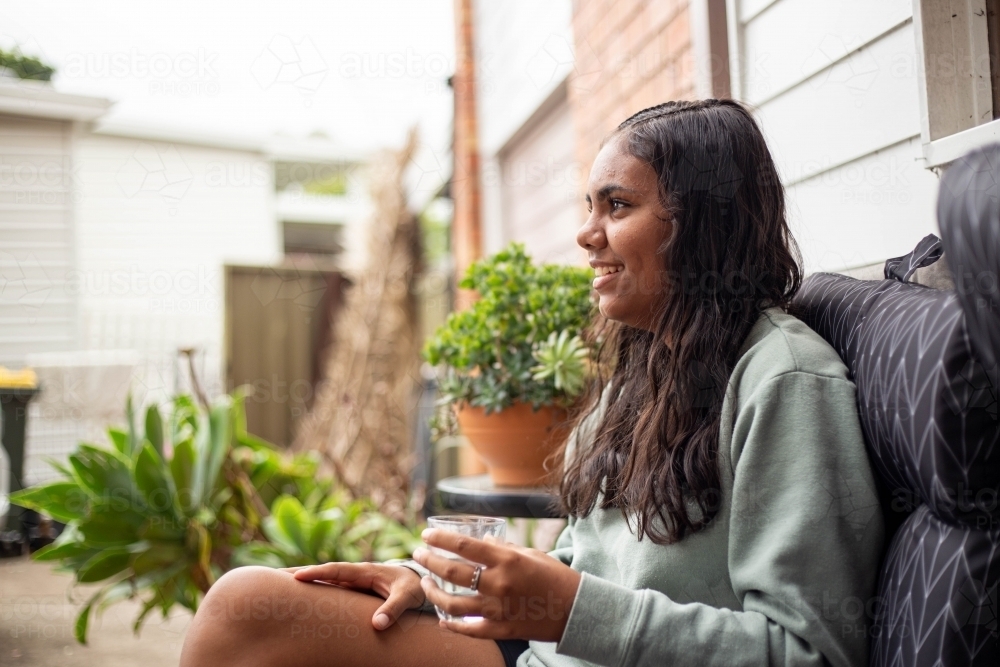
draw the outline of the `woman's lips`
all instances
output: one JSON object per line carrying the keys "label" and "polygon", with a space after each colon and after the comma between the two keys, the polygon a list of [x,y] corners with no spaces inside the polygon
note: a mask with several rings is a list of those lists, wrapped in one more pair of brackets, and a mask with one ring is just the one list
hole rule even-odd
{"label": "woman's lips", "polygon": [[[592,282],[592,287],[596,290],[607,285],[611,282],[616,279],[623,269],[624,267],[619,266],[617,267],[601,267],[599,273],[605,273],[602,275],[597,275]],[[614,269],[612,272],[607,272],[609,268]]]}

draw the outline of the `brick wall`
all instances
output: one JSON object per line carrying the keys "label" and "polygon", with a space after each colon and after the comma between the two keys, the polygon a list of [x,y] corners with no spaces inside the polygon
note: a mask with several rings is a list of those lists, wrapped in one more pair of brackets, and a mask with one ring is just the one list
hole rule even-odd
{"label": "brick wall", "polygon": [[688,0],[575,0],[573,15],[576,66],[570,80],[569,96],[576,136],[576,154],[585,179],[602,141],[621,121],[641,109],[673,99],[690,99],[694,97],[694,86],[688,5]]}

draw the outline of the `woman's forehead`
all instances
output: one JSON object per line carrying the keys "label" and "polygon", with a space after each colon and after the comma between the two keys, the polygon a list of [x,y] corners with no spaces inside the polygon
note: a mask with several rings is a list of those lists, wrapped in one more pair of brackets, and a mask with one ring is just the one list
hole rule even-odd
{"label": "woman's forehead", "polygon": [[657,177],[652,167],[629,153],[625,148],[625,144],[620,135],[609,141],[601,149],[592,166],[588,186],[588,190],[593,193],[601,190],[610,184],[618,184],[633,189],[639,190],[657,187]]}

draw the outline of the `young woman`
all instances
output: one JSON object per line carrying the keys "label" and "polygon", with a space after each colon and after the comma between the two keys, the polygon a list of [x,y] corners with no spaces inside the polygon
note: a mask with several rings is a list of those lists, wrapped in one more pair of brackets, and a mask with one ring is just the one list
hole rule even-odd
{"label": "young woman", "polygon": [[[856,409],[854,387],[834,350],[786,310],[801,277],[786,219],[782,187],[761,133],[749,113],[735,101],[706,100],[661,104],[630,117],[607,139],[591,170],[586,197],[590,215],[576,238],[589,255],[601,315],[609,322],[602,353],[610,377],[599,378],[564,454],[560,496],[571,518],[552,553],[486,543],[432,530],[424,533],[426,543],[457,553],[484,569],[447,560],[422,549],[404,564],[327,564],[290,571],[243,567],[227,574],[211,589],[188,632],[181,665],[492,665],[700,665],[864,665],[867,661],[866,607],[874,592],[882,539],[882,521]],[[425,574],[429,570],[463,587],[478,580],[478,597],[445,595]],[[482,622],[437,622],[431,602],[456,615],[482,615]]]}

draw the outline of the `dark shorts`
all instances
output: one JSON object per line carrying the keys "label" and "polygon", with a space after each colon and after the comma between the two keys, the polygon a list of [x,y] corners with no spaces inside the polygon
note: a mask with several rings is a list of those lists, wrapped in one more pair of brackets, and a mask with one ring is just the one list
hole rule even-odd
{"label": "dark shorts", "polygon": [[517,639],[509,639],[507,640],[495,640],[503,656],[506,667],[515,667],[519,656],[529,648],[528,641]]}

